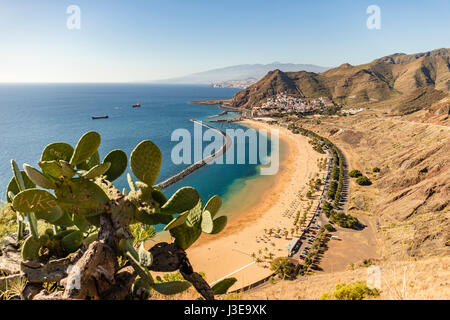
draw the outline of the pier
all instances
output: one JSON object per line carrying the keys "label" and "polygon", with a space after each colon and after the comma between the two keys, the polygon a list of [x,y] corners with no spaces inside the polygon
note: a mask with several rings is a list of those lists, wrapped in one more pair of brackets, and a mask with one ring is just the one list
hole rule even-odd
{"label": "pier", "polygon": [[177,182],[202,167],[214,160],[216,158],[224,154],[229,147],[232,146],[232,141],[230,137],[226,135],[226,133],[218,129],[208,125],[200,121],[193,119],[189,121],[191,121],[195,123],[200,124],[205,127],[216,131],[220,133],[225,139],[223,146],[215,153],[195,163],[173,176],[157,185],[160,189],[164,189]]}

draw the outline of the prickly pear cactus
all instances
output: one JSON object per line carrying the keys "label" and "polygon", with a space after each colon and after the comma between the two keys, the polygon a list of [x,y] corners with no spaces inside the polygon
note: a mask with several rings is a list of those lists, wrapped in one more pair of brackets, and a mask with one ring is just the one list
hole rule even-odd
{"label": "prickly pear cactus", "polygon": [[[207,299],[213,298],[213,292],[200,276],[192,270],[184,250],[190,247],[203,233],[210,234],[218,233],[226,227],[227,217],[216,217],[223,201],[217,196],[212,197],[205,206],[198,192],[192,187],[181,188],[169,198],[155,185],[162,163],[162,153],[153,142],[146,140],[137,145],[130,155],[130,169],[138,181],[134,181],[131,175],[127,173],[128,188],[119,191],[112,183],[126,172],[129,159],[123,150],[113,150],[101,160],[98,150],[102,138],[95,132],[88,132],[81,137],[75,148],[64,142],[53,143],[45,147],[38,163],[40,170],[25,163],[22,172],[15,161],[11,161],[13,176],[7,187],[7,200],[18,215],[18,239],[23,241],[21,248],[23,260],[39,261],[44,267],[52,261],[72,261],[78,268],[67,269],[68,279],[77,269],[87,273],[93,270],[101,270],[106,282],[100,283],[97,274],[85,274],[81,276],[87,283],[82,283],[80,291],[66,286],[66,279],[59,279],[65,288],[60,294],[67,298],[86,299],[97,298],[126,297],[140,287],[167,295],[180,293],[192,285]],[[131,226],[154,226],[159,225],[173,237],[173,244],[158,244],[147,251],[144,242],[134,243]],[[186,281],[155,282],[149,270],[170,271],[180,270]],[[116,270],[120,259],[128,261],[133,271]],[[115,278],[123,280],[126,272],[128,286],[118,288],[114,287]],[[24,237],[25,226],[29,229],[28,236]],[[158,254],[158,259],[154,259],[152,252]],[[97,288],[94,294],[91,288]]]}

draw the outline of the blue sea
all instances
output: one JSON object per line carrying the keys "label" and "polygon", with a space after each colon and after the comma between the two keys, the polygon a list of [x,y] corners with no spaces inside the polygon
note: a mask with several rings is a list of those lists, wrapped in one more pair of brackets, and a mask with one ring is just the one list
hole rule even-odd
{"label": "blue sea", "polygon": [[[102,159],[111,149],[123,149],[128,155],[141,140],[151,140],[159,146],[163,155],[163,162],[158,182],[165,180],[188,166],[173,164],[170,157],[172,148],[179,142],[171,142],[171,134],[176,129],[183,128],[193,132],[193,124],[190,119],[201,120],[222,130],[229,128],[245,128],[236,123],[209,123],[207,117],[224,111],[216,106],[194,105],[188,103],[193,100],[224,98],[231,98],[238,90],[234,89],[212,88],[205,86],[129,84],[1,84],[0,92],[0,199],[5,199],[6,186],[12,175],[10,167],[10,159],[14,159],[21,167],[24,162],[36,167],[42,151],[47,144],[59,141],[69,143],[74,146],[83,133],[93,130],[101,133],[102,141],[99,151]],[[204,201],[216,194],[222,196],[225,201],[245,186],[245,181],[258,175],[258,164],[228,165],[213,164],[204,167],[164,190],[168,197],[181,186],[193,186],[199,191]],[[125,174],[114,183],[121,189],[127,187]],[[90,116],[101,116],[108,115],[109,119],[92,120]],[[132,104],[140,102],[142,108],[132,108]],[[234,116],[230,113],[226,117]]]}

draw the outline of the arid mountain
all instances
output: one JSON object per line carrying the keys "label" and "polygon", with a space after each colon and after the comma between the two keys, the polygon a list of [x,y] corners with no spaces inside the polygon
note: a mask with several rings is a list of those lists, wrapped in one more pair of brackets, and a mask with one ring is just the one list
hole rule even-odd
{"label": "arid mountain", "polygon": [[210,84],[228,81],[237,81],[252,78],[259,80],[265,76],[270,71],[276,69],[282,70],[286,72],[290,72],[302,70],[319,73],[328,70],[328,68],[309,64],[298,64],[274,62],[269,64],[251,64],[239,65],[216,69],[206,71],[188,75],[182,77],[156,81],[151,82],[158,83],[181,84]]}
{"label": "arid mountain", "polygon": [[283,72],[279,70],[271,71],[260,81],[235,95],[232,101],[234,107],[248,108],[260,104],[266,99],[278,93],[285,91],[294,96],[311,98],[321,96],[327,96],[337,101],[349,104],[355,104],[373,101],[382,101],[400,95],[417,94],[417,90],[424,88],[438,90],[432,95],[436,97],[446,95],[450,90],[450,49],[439,49],[428,52],[415,54],[395,54],[378,59],[363,65],[353,66],[347,63],[319,74],[312,72]]}

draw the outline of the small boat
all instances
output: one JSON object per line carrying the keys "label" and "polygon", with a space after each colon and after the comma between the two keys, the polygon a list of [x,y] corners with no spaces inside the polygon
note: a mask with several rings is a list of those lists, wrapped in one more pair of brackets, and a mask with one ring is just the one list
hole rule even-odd
{"label": "small boat", "polygon": [[103,115],[105,116],[92,116],[93,121],[94,120],[99,119],[106,119],[110,117],[107,115]]}
{"label": "small boat", "polygon": [[141,107],[141,104],[139,103],[134,104],[132,107],[135,108]]}

